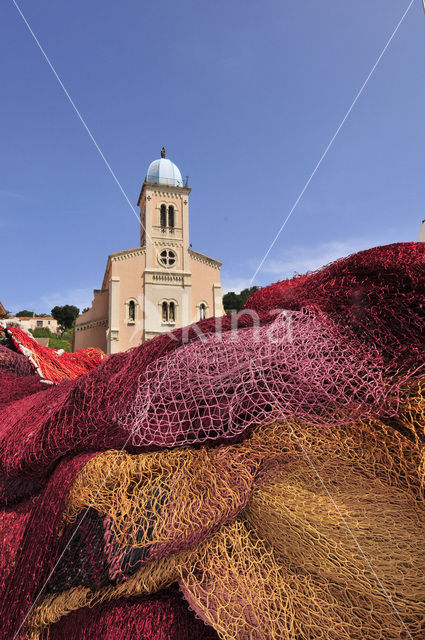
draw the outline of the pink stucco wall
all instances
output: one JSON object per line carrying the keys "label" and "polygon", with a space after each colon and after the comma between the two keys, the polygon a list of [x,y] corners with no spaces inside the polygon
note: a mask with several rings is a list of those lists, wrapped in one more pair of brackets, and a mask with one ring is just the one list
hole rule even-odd
{"label": "pink stucco wall", "polygon": [[[125,350],[137,345],[142,341],[143,321],[143,306],[142,275],[144,271],[146,259],[144,253],[139,253],[119,260],[112,261],[111,268],[111,277],[116,276],[120,277],[119,294],[119,324],[120,328],[119,337],[119,342],[120,350]],[[128,320],[128,309],[127,304],[130,299],[136,300],[136,320],[135,324],[130,324]]]}
{"label": "pink stucco wall", "polygon": [[[102,290],[95,294],[92,307],[86,312],[77,318],[74,333],[74,350],[90,347],[97,347],[106,352],[106,326],[108,318],[108,306],[109,292],[106,290]],[[97,322],[104,321],[104,324],[97,326],[91,326],[87,327],[87,323]]]}
{"label": "pink stucco wall", "polygon": [[[192,315],[193,321],[199,321],[199,310],[197,306],[202,301],[208,304],[207,317],[212,317],[214,313],[213,284],[220,284],[220,273],[219,269],[213,267],[192,257],[190,259],[190,267],[192,274],[191,281]],[[221,315],[221,310],[218,314]]]}

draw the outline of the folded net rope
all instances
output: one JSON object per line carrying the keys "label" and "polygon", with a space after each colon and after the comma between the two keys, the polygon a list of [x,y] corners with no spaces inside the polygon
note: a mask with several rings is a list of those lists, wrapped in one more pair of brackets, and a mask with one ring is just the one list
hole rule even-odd
{"label": "folded net rope", "polygon": [[18,352],[26,356],[40,377],[48,382],[57,383],[63,380],[75,378],[97,367],[106,356],[99,348],[89,348],[71,353],[64,352],[61,354],[57,351],[41,345],[24,331],[18,328],[8,327],[5,332],[11,340]]}
{"label": "folded net rope", "polygon": [[[187,449],[133,456],[122,454],[118,463],[114,465],[116,451],[100,454],[91,460],[75,482],[68,499],[68,508],[64,515],[66,521],[76,520],[78,513],[89,506],[107,518],[104,527],[104,551],[111,564],[109,575],[111,581],[121,581],[139,565],[193,546],[227,521],[235,517],[246,504],[253,490],[257,477],[265,463],[259,451],[235,447],[227,449],[197,450]],[[121,551],[125,546],[143,550],[132,558]],[[99,491],[99,483],[109,470],[108,479]],[[275,457],[282,465],[285,459],[284,455],[275,453]]]}

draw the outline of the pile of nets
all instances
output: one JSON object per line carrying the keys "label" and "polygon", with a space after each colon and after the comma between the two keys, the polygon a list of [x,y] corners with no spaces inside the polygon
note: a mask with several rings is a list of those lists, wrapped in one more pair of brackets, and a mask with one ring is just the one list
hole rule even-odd
{"label": "pile of nets", "polygon": [[[131,640],[375,640],[424,639],[425,631],[424,485],[425,481],[425,337],[422,329],[425,298],[425,245],[412,243],[375,248],[341,260],[316,272],[257,291],[238,318],[210,319],[159,337],[129,351],[111,356],[90,372],[38,391],[29,385],[27,393],[5,402],[0,415],[0,588],[0,637],[30,640]],[[0,350],[0,375],[26,381],[31,377],[20,359],[13,367]]]}

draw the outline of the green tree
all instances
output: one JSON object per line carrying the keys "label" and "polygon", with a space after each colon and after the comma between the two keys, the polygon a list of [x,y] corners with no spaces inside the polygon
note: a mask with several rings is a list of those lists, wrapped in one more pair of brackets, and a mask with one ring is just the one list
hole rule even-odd
{"label": "green tree", "polygon": [[21,310],[14,315],[17,317],[31,317],[35,314],[34,313],[33,311],[25,310]]}
{"label": "green tree", "polygon": [[79,313],[79,308],[73,305],[66,305],[62,306],[55,306],[51,311],[52,316],[58,323],[62,329],[62,333],[67,329],[72,328]]}
{"label": "green tree", "polygon": [[234,310],[239,310],[240,301],[239,300],[239,294],[234,293],[236,292],[230,291],[232,292],[227,292],[223,297],[223,303],[224,309],[226,313],[230,312]]}
{"label": "green tree", "polygon": [[245,303],[252,294],[260,288],[257,285],[243,290],[238,294],[234,292],[230,292],[226,293],[223,297],[223,304],[225,312],[228,313],[232,311],[240,311],[243,307]]}

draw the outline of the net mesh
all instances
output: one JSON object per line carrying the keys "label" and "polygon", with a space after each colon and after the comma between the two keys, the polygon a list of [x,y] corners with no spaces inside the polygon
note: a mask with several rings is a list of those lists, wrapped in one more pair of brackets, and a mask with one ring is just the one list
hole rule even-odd
{"label": "net mesh", "polygon": [[38,377],[33,375],[25,376],[17,376],[13,374],[4,373],[0,373],[1,380],[0,389],[0,411],[2,411],[6,406],[33,394],[46,390],[46,387]]}
{"label": "net mesh", "polygon": [[106,602],[96,607],[81,609],[74,612],[68,617],[53,625],[49,631],[49,640],[97,640],[101,638],[105,640],[158,640],[218,640],[219,637],[212,627],[206,625],[189,610],[186,602],[176,588],[170,588],[161,592],[156,595],[136,600],[120,600],[116,602]]}
{"label": "net mesh", "polygon": [[131,433],[133,445],[177,446],[233,438],[242,434],[254,425],[272,421],[282,415],[291,415],[297,418],[323,424],[352,421],[358,415],[380,415],[394,412],[386,398],[391,389],[394,401],[396,390],[383,382],[382,361],[378,353],[340,335],[337,329],[328,325],[320,316],[303,313],[280,314],[268,325],[211,336],[180,348],[171,355],[155,360],[141,377],[135,400],[123,419],[125,430]]}
{"label": "net mesh", "polygon": [[27,357],[22,354],[17,353],[8,347],[0,344],[0,375],[7,373],[13,374],[17,376],[21,376],[26,377],[34,374],[33,368]]}

